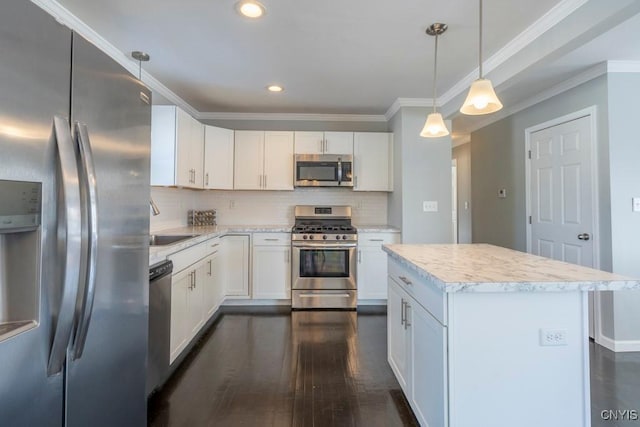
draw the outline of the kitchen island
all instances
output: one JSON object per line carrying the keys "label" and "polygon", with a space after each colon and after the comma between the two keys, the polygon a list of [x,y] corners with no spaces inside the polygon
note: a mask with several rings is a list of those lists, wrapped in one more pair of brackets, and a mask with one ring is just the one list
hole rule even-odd
{"label": "kitchen island", "polygon": [[638,280],[486,244],[456,245],[413,245],[395,244],[382,247],[388,256],[388,360],[420,424],[432,427],[518,426],[581,427],[590,425],[590,407],[587,290],[640,289]]}

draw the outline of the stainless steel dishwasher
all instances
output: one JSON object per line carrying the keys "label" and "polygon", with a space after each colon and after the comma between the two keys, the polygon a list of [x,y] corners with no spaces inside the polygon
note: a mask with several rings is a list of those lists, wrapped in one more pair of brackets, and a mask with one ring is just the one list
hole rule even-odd
{"label": "stainless steel dishwasher", "polygon": [[173,262],[166,260],[151,266],[149,272],[149,317],[147,378],[146,391],[148,396],[166,381],[169,373],[170,343],[171,288],[171,276],[173,269]]}

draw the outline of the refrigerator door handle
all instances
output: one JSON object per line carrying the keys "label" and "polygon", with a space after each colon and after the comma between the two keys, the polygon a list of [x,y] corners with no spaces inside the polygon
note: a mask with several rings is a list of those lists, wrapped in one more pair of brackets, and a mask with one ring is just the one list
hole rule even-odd
{"label": "refrigerator door handle", "polygon": [[84,290],[75,338],[72,356],[73,360],[80,358],[83,352],[92,314],[95,294],[98,239],[98,210],[96,177],[92,151],[88,131],[86,124],[76,122],[75,128],[84,178],[86,182],[80,184],[86,186],[86,196],[85,201],[86,205],[88,242],[87,249],[87,263]]}
{"label": "refrigerator door handle", "polygon": [[62,193],[65,221],[65,249],[62,262],[63,268],[63,283],[60,306],[56,321],[47,370],[49,376],[59,374],[62,370],[72,331],[79,282],[81,251],[81,215],[80,192],[78,185],[78,173],[74,148],[68,121],[64,117],[54,116],[53,125],[60,166],[60,173],[62,184]]}

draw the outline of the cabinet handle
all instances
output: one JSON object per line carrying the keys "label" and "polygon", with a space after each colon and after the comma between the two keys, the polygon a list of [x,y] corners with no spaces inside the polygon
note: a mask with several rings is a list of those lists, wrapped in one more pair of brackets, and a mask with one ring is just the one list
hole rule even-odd
{"label": "cabinet handle", "polygon": [[220,245],[219,244],[219,243],[216,243],[214,244],[209,247],[214,248]]}
{"label": "cabinet handle", "polygon": [[406,284],[411,286],[414,284],[411,281],[404,276],[399,276],[399,279]]}
{"label": "cabinet handle", "polygon": [[259,188],[262,188],[262,183],[263,175],[259,175]]}
{"label": "cabinet handle", "polygon": [[404,325],[405,319],[405,303],[404,299],[401,298],[401,325]]}
{"label": "cabinet handle", "polygon": [[208,275],[211,276],[212,274],[212,260],[210,260],[208,261],[209,269]]}
{"label": "cabinet handle", "polygon": [[405,302],[405,321],[404,326],[405,330],[412,325],[411,324],[409,321],[408,312],[408,311],[411,307],[408,302]]}
{"label": "cabinet handle", "polygon": [[279,239],[277,238],[267,238],[263,240],[267,241],[279,241]]}
{"label": "cabinet handle", "polygon": [[267,176],[265,173],[264,178],[264,187],[267,188]]}
{"label": "cabinet handle", "polygon": [[358,263],[361,264],[361,250],[358,250]]}
{"label": "cabinet handle", "polygon": [[205,176],[205,185],[208,186],[209,184],[209,173],[206,173]]}
{"label": "cabinet handle", "polygon": [[369,241],[376,242],[382,242],[385,240],[383,239],[369,239]]}

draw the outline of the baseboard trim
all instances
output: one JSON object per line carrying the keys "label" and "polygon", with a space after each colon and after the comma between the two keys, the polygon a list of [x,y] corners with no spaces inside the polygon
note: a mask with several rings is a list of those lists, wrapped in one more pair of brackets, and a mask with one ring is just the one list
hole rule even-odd
{"label": "baseboard trim", "polygon": [[596,343],[601,345],[606,348],[614,352],[640,352],[640,340],[614,340],[599,333],[598,340],[597,338]]}

